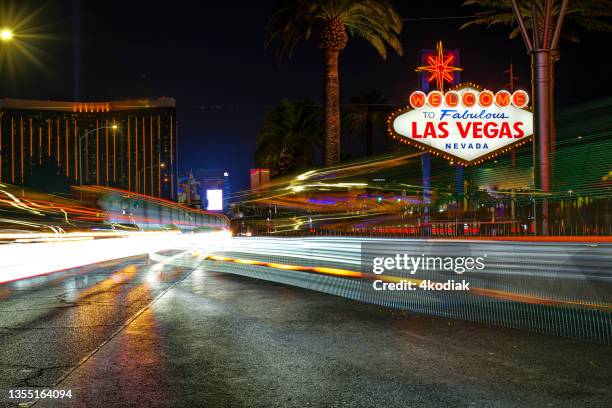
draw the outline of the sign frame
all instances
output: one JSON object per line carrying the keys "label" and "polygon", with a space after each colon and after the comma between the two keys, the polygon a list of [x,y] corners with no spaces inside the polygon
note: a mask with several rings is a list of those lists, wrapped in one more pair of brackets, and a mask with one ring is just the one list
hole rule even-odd
{"label": "sign frame", "polygon": [[[480,164],[485,161],[495,158],[501,154],[506,153],[533,141],[534,134],[522,137],[514,142],[507,145],[491,151],[485,155],[477,157],[473,160],[466,160],[439,149],[433,147],[426,144],[417,142],[408,137],[398,134],[393,127],[393,123],[397,117],[403,114],[415,110],[408,104],[391,113],[387,119],[387,132],[393,139],[430,153],[434,156],[441,157],[449,161],[456,163],[465,167]],[[451,91],[458,91],[467,88],[473,88],[480,92],[486,90],[479,85],[469,82],[463,82],[446,90],[446,92]],[[520,109],[533,113],[532,106],[527,106]]]}

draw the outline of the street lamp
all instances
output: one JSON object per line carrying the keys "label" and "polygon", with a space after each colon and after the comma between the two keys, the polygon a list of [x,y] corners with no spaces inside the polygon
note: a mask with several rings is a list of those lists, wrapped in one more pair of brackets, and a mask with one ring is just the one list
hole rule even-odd
{"label": "street lamp", "polygon": [[[163,162],[160,163],[147,166],[142,169],[138,170],[136,179],[137,185],[139,184],[140,176],[141,173],[147,170],[159,167],[161,173],[161,169],[165,168],[166,164]],[[143,186],[145,185],[146,181],[146,180],[143,179]],[[152,189],[151,193],[153,194],[153,186]],[[161,196],[161,192],[160,190],[160,194]],[[137,189],[138,191],[138,186]]]}
{"label": "street lamp", "polygon": [[159,166],[161,168],[165,168],[165,163],[161,162],[163,163],[146,166],[145,168],[139,170],[137,174],[137,177],[139,177],[142,172],[149,169],[158,167]]}
{"label": "street lamp", "polygon": [[0,30],[0,40],[4,41],[5,42],[9,41],[13,39],[13,32],[9,29],[5,29],[7,28]]}
{"label": "street lamp", "polygon": [[[79,137],[78,141],[79,159],[79,179],[81,187],[83,185],[82,168],[82,145],[81,143],[82,139],[90,134],[99,130],[106,129],[112,129],[114,130],[119,129],[118,128],[117,124],[113,123],[112,126],[105,126],[96,128],[87,132]],[[0,36],[2,36],[2,32],[0,32]]]}

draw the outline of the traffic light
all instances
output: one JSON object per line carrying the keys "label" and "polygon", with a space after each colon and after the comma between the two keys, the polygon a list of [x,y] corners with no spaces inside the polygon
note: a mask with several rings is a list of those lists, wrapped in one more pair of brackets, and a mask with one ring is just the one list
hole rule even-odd
{"label": "traffic light", "polygon": [[382,196],[378,196],[377,199],[377,203],[380,203],[378,204],[382,203]]}

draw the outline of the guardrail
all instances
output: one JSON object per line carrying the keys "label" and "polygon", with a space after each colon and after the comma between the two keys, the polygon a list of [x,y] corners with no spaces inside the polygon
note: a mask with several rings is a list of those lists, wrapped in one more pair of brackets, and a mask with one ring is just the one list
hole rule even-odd
{"label": "guardrail", "polygon": [[[342,237],[282,238],[253,237],[249,238],[234,238],[230,245],[216,251],[205,263],[212,269],[306,288],[379,305],[421,313],[493,324],[612,345],[612,243],[485,241],[354,238]],[[392,257],[403,253],[418,257],[484,257],[485,269],[468,271],[461,274],[439,268],[433,268],[410,274],[388,271],[380,275],[373,274],[371,266],[373,257]],[[413,280],[417,284],[424,281],[443,283],[451,280],[468,282],[471,290],[406,290],[385,292],[373,290],[373,281],[382,277],[387,281]]]}

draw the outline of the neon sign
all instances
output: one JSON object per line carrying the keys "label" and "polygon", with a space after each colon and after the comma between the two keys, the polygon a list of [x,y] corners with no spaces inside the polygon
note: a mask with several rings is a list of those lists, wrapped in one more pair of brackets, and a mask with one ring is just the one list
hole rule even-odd
{"label": "neon sign", "polygon": [[494,93],[488,90],[482,90],[471,84],[465,84],[447,92],[432,91],[427,94],[420,91],[413,92],[410,97],[408,106],[393,113],[388,120],[388,130],[392,137],[396,139],[463,165],[478,164],[485,160],[530,141],[533,134],[533,115],[527,108],[529,97],[526,91],[520,90],[511,93],[504,90]]}
{"label": "neon sign", "polygon": [[416,72],[429,72],[428,82],[436,81],[436,86],[439,91],[443,91],[444,81],[452,83],[454,79],[454,72],[463,70],[464,69],[452,65],[455,61],[455,56],[451,53],[444,53],[443,48],[442,41],[439,41],[436,45],[436,55],[427,55],[426,59],[427,65],[417,67]]}

